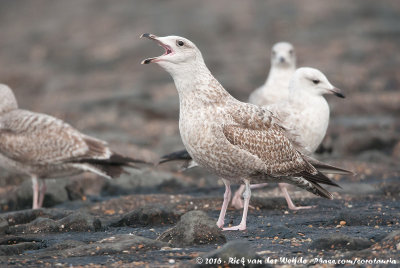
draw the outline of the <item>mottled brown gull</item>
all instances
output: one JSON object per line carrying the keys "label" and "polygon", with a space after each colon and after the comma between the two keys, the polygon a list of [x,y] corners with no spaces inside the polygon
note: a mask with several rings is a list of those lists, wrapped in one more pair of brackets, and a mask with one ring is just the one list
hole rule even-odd
{"label": "mottled brown gull", "polygon": [[[294,48],[290,43],[284,42],[279,42],[274,45],[271,52],[271,68],[267,79],[264,85],[254,91],[249,98],[249,102],[260,106],[264,106],[269,110],[274,112],[278,117],[281,122],[293,135],[297,142],[301,143],[305,153],[309,155],[313,153],[322,141],[325,135],[329,121],[329,106],[322,94],[335,94],[340,97],[344,97],[337,88],[333,87],[324,75],[320,71],[310,68],[299,68],[295,73],[296,58]],[[195,167],[196,163],[192,160],[185,150],[163,156],[161,163],[176,160],[180,160],[185,161],[185,168]],[[278,183],[279,187],[283,194],[287,202],[289,209],[293,210],[306,209],[312,208],[314,206],[296,206],[293,202],[289,194],[285,183]],[[232,200],[232,205],[236,208],[243,208],[243,203],[241,196],[244,190],[244,185],[241,185],[238,190],[234,193]],[[250,185],[252,189],[263,187],[267,183]]]}
{"label": "mottled brown gull", "polygon": [[0,166],[13,172],[25,174],[31,177],[33,186],[33,209],[40,208],[43,202],[46,186],[44,179],[75,175],[85,171],[91,172],[106,178],[118,177],[124,171],[122,167],[133,166],[132,163],[143,163],[142,161],[119,155],[111,151],[106,142],[83,134],[61,120],[47,115],[19,109],[14,94],[8,86],[0,84]]}
{"label": "mottled brown gull", "polygon": [[201,53],[192,42],[182,37],[174,36],[160,37],[150,34],[141,35],[155,41],[166,50],[160,57],[148,58],[141,63],[146,64],[155,62],[169,72],[173,78],[178,91],[180,106],[179,125],[182,141],[191,157],[201,166],[220,177],[226,186],[223,203],[217,225],[223,228],[226,210],[231,197],[230,184],[243,182],[245,186],[243,215],[240,224],[234,227],[224,228],[224,230],[245,230],[249,202],[251,194],[250,183],[273,182],[288,182],[320,196],[327,198],[332,198],[331,194],[323,188],[319,183],[338,186],[317,169],[322,169],[327,172],[336,168],[312,159],[299,151],[296,144],[291,142],[286,131],[277,121],[271,112],[264,108],[251,104],[241,102],[233,98],[220,84],[213,76],[206,66]]}

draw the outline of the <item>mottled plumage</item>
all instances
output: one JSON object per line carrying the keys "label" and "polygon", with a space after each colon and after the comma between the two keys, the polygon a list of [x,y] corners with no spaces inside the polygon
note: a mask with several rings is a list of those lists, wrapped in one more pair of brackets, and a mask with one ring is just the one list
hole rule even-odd
{"label": "mottled plumage", "polygon": [[[226,186],[226,191],[220,216],[217,225],[222,228],[226,210],[230,197],[230,183],[244,182],[246,186],[244,197],[245,202],[242,221],[238,226],[224,229],[241,230],[246,229],[246,221],[250,195],[250,182],[263,182],[270,181],[291,183],[321,196],[331,198],[330,194],[318,185],[318,177],[324,176],[313,167],[294,146],[274,116],[267,110],[258,106],[238,101],[231,96],[212,75],[204,63],[201,53],[192,42],[184,38],[175,36],[159,37],[149,34],[142,35],[158,42],[167,52],[162,56],[145,60],[143,63],[156,62],[172,75],[179,94],[180,106],[179,126],[182,140],[188,152],[197,163],[222,178]],[[297,177],[300,173],[307,176]],[[263,145],[267,139],[269,144]],[[262,142],[256,139],[262,137]],[[278,157],[281,162],[273,158]],[[325,180],[330,181],[326,176]]]}
{"label": "mottled plumage", "polygon": [[[37,184],[37,179],[55,178],[78,174],[84,171],[89,171],[107,178],[118,177],[123,171],[123,166],[131,166],[131,163],[142,162],[131,158],[121,156],[111,151],[106,142],[83,134],[66,123],[51,116],[20,109],[11,90],[8,86],[0,84],[0,133],[0,165],[11,171],[25,174],[32,177],[34,184]],[[42,201],[34,200],[34,208],[40,207]],[[34,191],[38,191],[38,184],[34,186]],[[43,196],[45,188],[41,190]],[[40,199],[45,198],[41,195]]]}

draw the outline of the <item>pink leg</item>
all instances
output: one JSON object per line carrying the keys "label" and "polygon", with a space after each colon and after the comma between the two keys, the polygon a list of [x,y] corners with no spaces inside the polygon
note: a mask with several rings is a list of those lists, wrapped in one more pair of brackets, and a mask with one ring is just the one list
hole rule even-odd
{"label": "pink leg", "polygon": [[39,189],[38,178],[34,176],[32,178],[33,199],[33,202],[32,209],[38,209],[38,201]]}
{"label": "pink leg", "polygon": [[240,185],[240,187],[235,192],[232,199],[232,206],[237,209],[239,209],[243,208],[243,202],[241,197],[245,189],[245,185]]}
{"label": "pink leg", "polygon": [[[245,185],[241,185],[237,191],[235,192],[231,202],[232,206],[236,208],[236,209],[240,209],[244,207],[242,198],[241,197],[245,189]],[[263,183],[259,184],[254,184],[250,185],[250,187],[251,189],[255,189],[264,187],[269,184],[267,183]],[[254,207],[250,206],[248,207],[252,208]]]}
{"label": "pink leg", "polygon": [[310,209],[316,207],[314,206],[297,206],[292,202],[291,198],[288,193],[286,183],[280,183],[278,184],[282,192],[283,193],[288,205],[289,209],[292,210]]}
{"label": "pink leg", "polygon": [[249,202],[251,195],[250,183],[249,180],[246,179],[244,180],[245,184],[245,191],[243,195],[244,199],[244,205],[242,219],[239,225],[231,227],[223,228],[223,230],[246,230],[247,213],[248,213]]}
{"label": "pink leg", "polygon": [[217,224],[218,227],[221,228],[224,226],[224,221],[228,205],[231,198],[231,192],[230,183],[228,180],[222,179],[225,185],[225,188],[224,199]]}
{"label": "pink leg", "polygon": [[47,187],[46,186],[45,180],[41,180],[40,195],[39,194],[38,208],[41,208],[43,204],[44,198],[46,191]]}
{"label": "pink leg", "polygon": [[259,184],[254,184],[250,185],[251,190],[252,189],[255,189],[262,188],[268,185],[268,183],[261,183]]}

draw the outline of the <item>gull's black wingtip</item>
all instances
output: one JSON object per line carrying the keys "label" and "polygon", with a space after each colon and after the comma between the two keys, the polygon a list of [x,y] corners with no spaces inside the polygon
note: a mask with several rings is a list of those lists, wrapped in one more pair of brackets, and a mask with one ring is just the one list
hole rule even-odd
{"label": "gull's black wingtip", "polygon": [[141,35],[140,38],[148,38],[152,35],[149,33],[145,33]]}

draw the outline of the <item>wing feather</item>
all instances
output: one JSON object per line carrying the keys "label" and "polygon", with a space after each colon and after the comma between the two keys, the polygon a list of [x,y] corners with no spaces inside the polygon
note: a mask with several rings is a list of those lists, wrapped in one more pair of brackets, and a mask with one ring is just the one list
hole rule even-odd
{"label": "wing feather", "polygon": [[308,162],[303,159],[302,155],[298,152],[290,141],[282,132],[280,127],[275,124],[271,124],[269,127],[262,130],[251,129],[236,125],[227,125],[223,127],[223,132],[228,141],[232,144],[256,156],[264,162],[267,167],[267,174],[273,176],[290,176],[305,171],[312,174],[316,174],[317,172]]}
{"label": "wing feather", "polygon": [[3,116],[0,123],[0,153],[18,162],[29,164],[41,164],[76,161],[82,158],[98,158],[100,159],[109,157],[111,153],[105,142],[84,135],[63,121],[44,114],[35,113],[23,110],[16,110]]}

